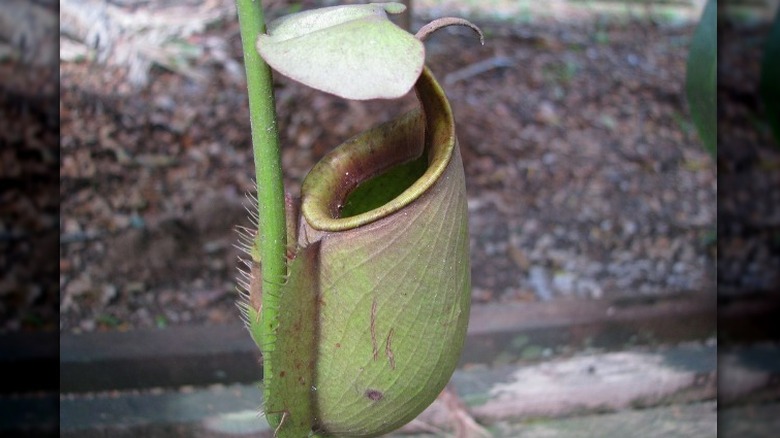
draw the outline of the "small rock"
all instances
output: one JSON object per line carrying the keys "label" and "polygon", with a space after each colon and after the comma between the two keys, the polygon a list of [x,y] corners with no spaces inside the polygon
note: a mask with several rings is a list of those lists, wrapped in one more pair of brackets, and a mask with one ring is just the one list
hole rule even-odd
{"label": "small rock", "polygon": [[589,279],[579,279],[576,284],[576,290],[578,295],[582,297],[589,297],[595,299],[599,299],[603,297],[603,290],[598,283],[593,280]]}
{"label": "small rock", "polygon": [[129,215],[119,214],[115,214],[112,219],[112,223],[109,225],[112,231],[122,230],[129,227],[131,221]]}
{"label": "small rock", "polygon": [[529,280],[538,298],[542,301],[550,301],[553,297],[553,292],[550,286],[549,275],[546,269],[540,266],[533,266],[530,270]]}
{"label": "small rock", "polygon": [[70,298],[74,298],[85,294],[91,291],[93,287],[92,283],[89,277],[85,275],[83,275],[74,279],[69,283],[65,289],[65,295]]}
{"label": "small rock", "polygon": [[135,281],[137,282],[131,282],[127,283],[125,287],[125,291],[129,294],[134,294],[143,292],[145,290],[145,286],[143,282],[139,282]]}
{"label": "small rock", "polygon": [[535,117],[537,122],[552,125],[557,125],[560,121],[559,117],[554,106],[548,101],[544,101],[540,103]]}
{"label": "small rock", "polygon": [[109,285],[104,285],[102,289],[101,302],[104,306],[110,304],[118,295],[117,291],[119,291],[115,285],[107,284]]}
{"label": "small rock", "polygon": [[82,228],[78,221],[72,218],[65,218],[63,225],[63,234],[69,235],[72,234],[76,234],[82,231]]}
{"label": "small rock", "polygon": [[543,234],[537,241],[535,247],[539,249],[545,249],[550,247],[554,243],[554,239],[552,235],[548,234]]}
{"label": "small rock", "polygon": [[472,299],[478,302],[490,302],[493,298],[494,294],[492,290],[483,288],[478,288],[476,287],[472,289]]}
{"label": "small rock", "polygon": [[507,250],[509,257],[518,268],[524,272],[529,268],[529,262],[528,258],[525,254],[520,248],[513,246],[508,246]]}
{"label": "small rock", "polygon": [[152,318],[151,317],[148,309],[144,307],[142,307],[135,312],[135,316],[138,320],[144,324],[149,324]]}
{"label": "small rock", "polygon": [[80,322],[79,326],[82,330],[86,332],[90,332],[94,331],[96,327],[96,322],[91,319],[87,319]]}
{"label": "small rock", "polygon": [[561,294],[570,295],[575,289],[575,276],[568,272],[558,272],[553,277],[553,285],[556,290]]}
{"label": "small rock", "polygon": [[599,117],[599,124],[606,129],[610,131],[612,131],[616,128],[618,123],[617,122],[613,117],[607,114],[604,114]]}
{"label": "small rock", "polygon": [[632,221],[625,221],[623,225],[623,232],[624,236],[631,236],[635,234],[638,228],[636,223]]}

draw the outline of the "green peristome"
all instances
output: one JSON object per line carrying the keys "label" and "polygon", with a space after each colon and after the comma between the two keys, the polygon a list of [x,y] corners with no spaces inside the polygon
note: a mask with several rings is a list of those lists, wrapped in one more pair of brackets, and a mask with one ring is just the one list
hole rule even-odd
{"label": "green peristome", "polygon": [[[390,432],[415,418],[439,395],[455,369],[464,342],[470,306],[470,272],[465,179],[448,100],[430,72],[426,68],[415,86],[422,108],[363,133],[336,148],[318,163],[303,182],[298,250],[280,300],[279,326],[273,352],[273,376],[265,376],[266,412],[279,437],[299,437],[308,426],[320,436],[375,436]],[[386,184],[399,195],[375,208],[370,198]],[[348,201],[356,205],[349,217],[343,217],[341,209]],[[314,315],[312,323],[304,315]],[[307,374],[310,363],[314,374]]]}
{"label": "green peristome", "polygon": [[336,6],[306,11],[280,18],[268,24],[268,35],[259,35],[257,43],[257,50],[264,60],[278,72],[311,87],[349,99],[396,98],[408,93],[423,69],[425,53],[422,42],[390,21],[387,14],[402,13],[406,6],[398,3],[378,3],[373,4]]}

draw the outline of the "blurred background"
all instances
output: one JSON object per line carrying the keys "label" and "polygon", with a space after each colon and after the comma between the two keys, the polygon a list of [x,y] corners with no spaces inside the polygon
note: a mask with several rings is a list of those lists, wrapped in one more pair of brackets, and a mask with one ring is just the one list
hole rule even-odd
{"label": "blurred background", "polygon": [[[780,280],[780,151],[758,91],[766,38],[778,9],[778,0],[721,0],[718,24],[718,148],[716,158],[703,147],[685,95],[689,49],[706,0],[567,0],[531,1],[411,0],[411,16],[397,20],[414,31],[432,19],[447,15],[467,18],[481,27],[487,39],[482,47],[466,29],[444,29],[426,41],[427,63],[449,95],[466,170],[472,270],[472,320],[464,358],[452,382],[463,402],[437,401],[440,416],[406,432],[443,436],[453,423],[457,433],[482,433],[468,428],[469,414],[496,436],[714,436],[716,394],[725,410],[722,432],[728,436],[768,436],[777,428],[780,373],[776,296]],[[6,379],[4,388],[36,388],[35,395],[0,400],[0,431],[34,424],[46,407],[60,406],[68,436],[230,436],[271,432],[256,425],[258,354],[240,325],[235,278],[238,259],[236,226],[251,226],[247,209],[254,187],[246,87],[234,2],[210,0],[62,0],[58,2],[5,0],[0,11],[0,182],[0,246],[0,365],[11,375],[54,357],[57,344],[42,336],[59,332],[60,396],[49,394],[57,384],[50,380]],[[287,192],[297,194],[308,170],[329,150],[357,133],[414,107],[413,95],[396,101],[349,102],[302,86],[276,74],[274,79]],[[267,19],[311,8],[364,1],[265,1]],[[556,423],[524,422],[521,435],[506,418],[569,418]],[[487,406],[486,400],[506,392],[526,401]],[[512,389],[506,379],[522,371],[517,381],[540,383]],[[716,336],[720,347],[720,382],[716,382]],[[59,167],[59,194],[54,187],[55,167]],[[499,405],[516,410],[501,417]],[[715,303],[722,321],[715,325]]]}

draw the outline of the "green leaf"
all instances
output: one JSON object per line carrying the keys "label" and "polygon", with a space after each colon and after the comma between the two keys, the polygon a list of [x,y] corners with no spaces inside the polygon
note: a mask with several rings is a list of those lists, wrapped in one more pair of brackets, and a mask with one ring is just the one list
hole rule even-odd
{"label": "green leaf", "polygon": [[686,90],[692,118],[705,148],[714,156],[717,152],[716,74],[717,62],[717,0],[708,0],[699,23],[692,38],[687,66]]}
{"label": "green leaf", "polygon": [[266,62],[283,75],[312,87],[344,98],[360,100],[379,98],[396,98],[408,93],[422,71],[425,55],[423,43],[390,21],[386,13],[400,13],[406,9],[401,3],[379,3],[375,4],[339,6],[306,11],[281,18],[270,23],[267,35],[259,35],[256,49]]}
{"label": "green leaf", "polygon": [[769,125],[770,125],[775,136],[777,145],[780,146],[780,10],[778,10],[771,30],[765,42],[760,85],[760,96],[763,101]]}

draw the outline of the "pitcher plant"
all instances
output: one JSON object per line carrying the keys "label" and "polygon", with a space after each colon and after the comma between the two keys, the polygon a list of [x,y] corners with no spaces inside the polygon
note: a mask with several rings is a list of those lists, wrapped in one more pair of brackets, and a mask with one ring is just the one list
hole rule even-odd
{"label": "pitcher plant", "polygon": [[[393,431],[415,418],[438,396],[454,372],[465,340],[470,304],[470,271],[465,177],[452,114],[446,95],[425,63],[424,39],[435,30],[452,24],[468,26],[483,36],[473,24],[459,18],[436,19],[413,36],[391,22],[387,15],[401,13],[405,6],[396,3],[338,6],[302,12],[271,21],[267,33],[262,33],[262,10],[250,0],[238,2],[244,45],[254,36],[246,24],[255,13],[257,53],[251,55],[245,47],[245,58],[258,54],[278,72],[307,85],[349,99],[400,98],[413,88],[420,108],[361,133],[332,150],[317,163],[303,181],[300,198],[289,196],[270,207],[258,193],[258,229],[245,237],[250,260],[240,304],[249,332],[263,354],[264,412],[278,437],[339,436],[376,436]],[[283,235],[270,236],[264,217],[275,215],[284,223]],[[253,138],[258,175],[258,191],[264,189],[258,152],[263,153],[255,135],[258,121],[253,119]],[[257,64],[247,59],[247,80]],[[283,263],[281,269],[266,266],[279,258]],[[275,119],[265,120],[266,126],[275,130]],[[249,83],[251,112],[253,90]]]}

